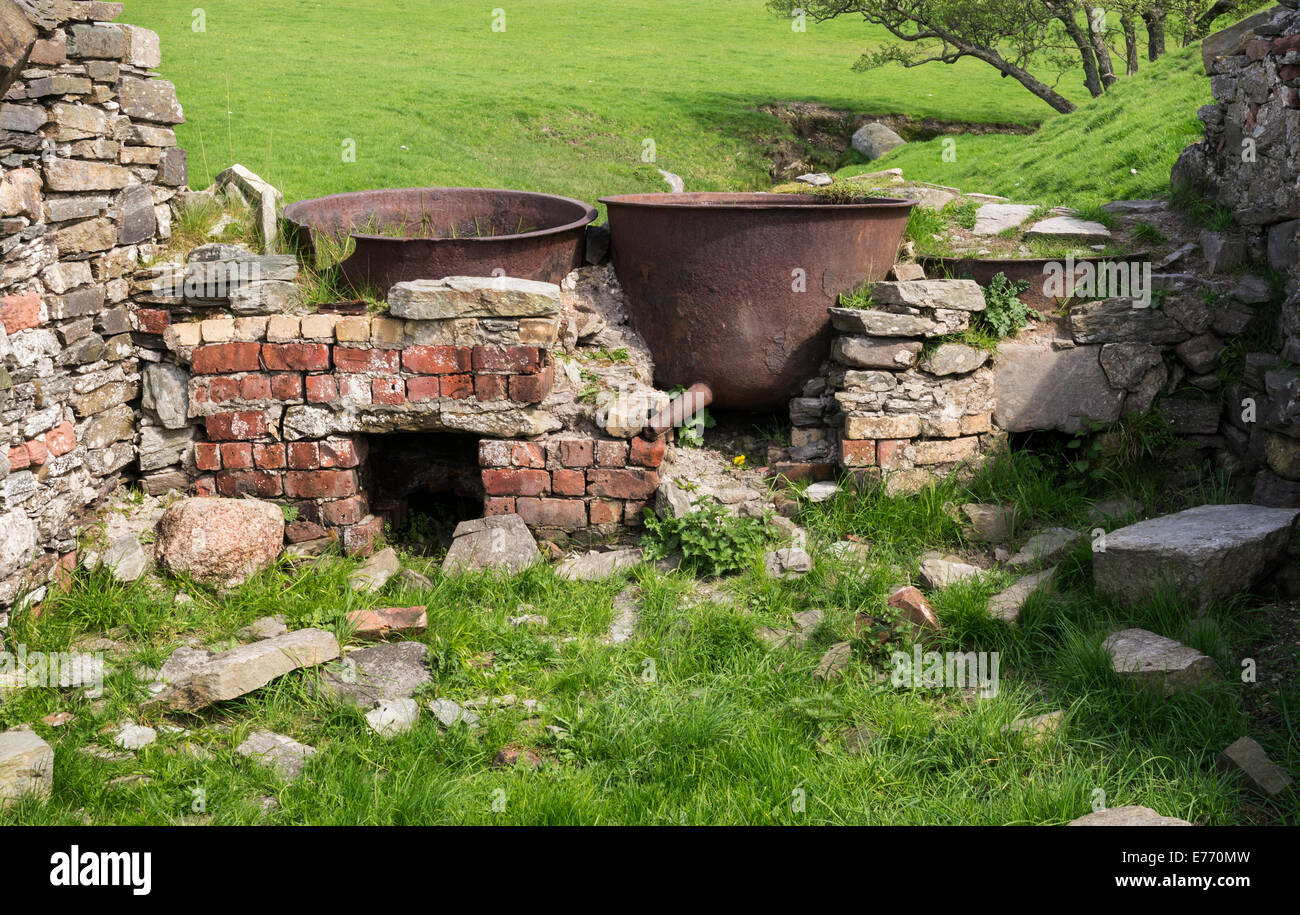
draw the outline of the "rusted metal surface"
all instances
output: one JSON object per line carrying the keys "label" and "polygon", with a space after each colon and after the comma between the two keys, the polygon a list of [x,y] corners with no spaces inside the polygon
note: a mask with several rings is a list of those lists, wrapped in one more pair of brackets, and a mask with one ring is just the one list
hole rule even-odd
{"label": "rusted metal surface", "polygon": [[580,201],[564,197],[520,191],[472,188],[413,188],[352,192],[296,202],[285,209],[284,216],[295,229],[299,244],[308,245],[318,234],[355,239],[355,250],[341,265],[344,277],[355,286],[372,285],[386,292],[394,283],[418,279],[438,279],[448,276],[509,276],[558,283],[582,261],[585,226],[596,218],[598,210]]}
{"label": "rusted metal surface", "polygon": [[814,374],[829,352],[830,332],[827,308],[836,304],[837,296],[884,277],[895,259],[913,201],[863,197],[859,203],[833,204],[818,196],[744,193],[633,194],[606,198],[612,234],[612,258],[636,325],[655,358],[656,383],[662,388],[707,383],[718,406],[735,409],[785,411],[788,398]]}
{"label": "rusted metal surface", "polygon": [[1029,283],[1029,287],[1017,296],[1027,306],[1039,309],[1050,309],[1060,304],[1065,297],[1046,294],[1054,269],[1060,269],[1060,285],[1071,292],[1090,264],[1093,270],[1110,261],[1142,262],[1149,259],[1149,254],[1141,253],[1118,258],[1110,257],[1077,257],[1073,259],[1075,281],[1064,280],[1065,259],[1030,258],[1018,259],[939,257],[924,257],[921,262],[930,278],[969,278],[986,287],[998,273],[1002,273],[1013,283],[1023,281]]}
{"label": "rusted metal surface", "polygon": [[696,383],[690,386],[662,410],[652,416],[648,422],[643,434],[650,439],[657,439],[672,429],[681,427],[686,419],[693,416],[713,402],[713,393],[708,385]]}

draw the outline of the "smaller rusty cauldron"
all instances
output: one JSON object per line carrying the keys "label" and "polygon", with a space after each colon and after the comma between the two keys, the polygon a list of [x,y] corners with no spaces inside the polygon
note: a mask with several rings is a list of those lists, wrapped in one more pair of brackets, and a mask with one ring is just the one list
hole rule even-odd
{"label": "smaller rusty cauldron", "polygon": [[759,193],[655,193],[600,198],[608,206],[613,262],[637,330],[644,336],[655,360],[655,383],[662,388],[707,384],[718,407],[755,411],[785,411],[789,397],[818,370],[829,351],[830,329],[827,308],[837,304],[838,296],[885,277],[895,260],[914,201],[889,198],[859,198],[841,204],[820,196]]}
{"label": "smaller rusty cauldron", "polygon": [[340,265],[344,276],[353,286],[371,285],[386,291],[395,283],[419,279],[439,279],[449,276],[482,276],[505,275],[559,284],[566,274],[581,264],[586,226],[596,218],[598,210],[580,201],[553,195],[511,190],[433,187],[350,192],[296,202],[283,211],[297,245],[311,252],[318,235],[353,238],[356,250]]}

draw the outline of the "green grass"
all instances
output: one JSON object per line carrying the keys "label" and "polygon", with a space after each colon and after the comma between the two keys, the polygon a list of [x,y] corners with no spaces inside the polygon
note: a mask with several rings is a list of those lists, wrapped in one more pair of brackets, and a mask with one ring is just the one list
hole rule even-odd
{"label": "green grass", "polygon": [[[49,803],[27,799],[0,814],[0,824],[154,823],[403,824],[1053,824],[1087,813],[1099,789],[1110,806],[1141,804],[1201,823],[1300,822],[1295,793],[1268,804],[1248,797],[1235,779],[1214,770],[1214,754],[1248,729],[1284,767],[1300,758],[1295,685],[1273,685],[1275,727],[1247,723],[1235,661],[1263,632],[1256,603],[1239,599],[1210,613],[1223,639],[1204,627],[1188,635],[1187,604],[1168,598],[1123,611],[1092,593],[1086,545],[1064,561],[1058,587],[1033,597],[1015,628],[993,621],[984,609],[987,598],[1010,579],[1005,572],[937,593],[933,600],[946,628],[933,649],[1000,651],[1002,687],[996,698],[967,703],[957,691],[895,688],[887,682],[888,654],[861,645],[843,680],[820,684],[811,675],[826,646],[849,637],[856,612],[883,615],[889,590],[912,576],[922,550],[965,546],[946,505],[971,499],[1015,499],[1021,511],[1023,534],[1049,521],[1081,527],[1095,490],[1088,481],[1066,486],[1060,458],[1021,456],[992,463],[964,488],[953,480],[910,497],[889,497],[878,489],[843,494],[802,512],[818,562],[811,575],[791,583],[766,579],[758,562],[719,583],[724,595],[703,603],[686,599],[700,584],[681,573],[634,572],[643,603],[635,640],[614,647],[603,643],[622,578],[600,583],[564,583],[543,567],[514,578],[486,575],[445,578],[431,561],[407,556],[407,564],[430,574],[431,588],[356,596],[345,581],[356,562],[329,557],[309,566],[279,565],[225,596],[173,581],[119,586],[85,572],[35,620],[20,614],[6,638],[34,649],[64,649],[79,631],[110,631],[136,646],[108,683],[102,705],[56,689],[24,689],[0,704],[0,728],[28,722],[56,748],[55,790]],[[311,672],[298,672],[199,716],[173,716],[192,733],[167,735],[126,762],[102,761],[76,752],[86,745],[108,746],[104,728],[126,718],[161,723],[138,709],[144,691],[130,673],[136,663],[156,665],[181,643],[227,638],[258,615],[284,613],[291,628],[314,625],[342,631],[342,613],[357,606],[427,604],[433,683],[417,699],[513,694],[544,703],[535,723],[518,707],[483,714],[484,731],[440,730],[426,712],[413,730],[388,742],[370,733],[358,712],[314,695]],[[1134,624],[1185,640],[1218,660],[1227,679],[1218,685],[1163,701],[1132,690],[1109,672],[1098,649],[1104,634]],[[260,726],[290,735],[319,749],[302,777],[289,784],[233,752],[245,734]],[[789,626],[792,613],[820,608],[825,618],[804,650],[773,650],[754,636],[757,626]],[[1037,746],[1005,734],[1001,728],[1018,717],[1058,709],[1068,712],[1066,728]],[[497,750],[511,741],[535,746],[549,759],[540,772],[492,767]],[[866,565],[842,565],[817,545],[852,534],[872,544]],[[840,735],[848,727],[867,727],[879,736],[860,756],[849,754]],[[1130,485],[1123,490],[1159,510],[1181,507],[1183,498]],[[546,615],[547,628],[511,627],[506,619],[522,611]],[[41,715],[73,710],[78,719],[57,730],[39,723]],[[112,787],[108,781],[136,773],[152,782]],[[178,606],[171,595],[179,586],[196,599]]]}
{"label": "green grass", "polygon": [[1199,106],[1210,103],[1209,79],[1203,75],[1199,43],[1171,51],[1156,64],[1144,63],[1136,76],[1123,78],[1100,99],[1082,101],[1075,113],[1046,117],[1041,128],[1032,135],[955,136],[955,161],[944,161],[944,138],[908,144],[867,165],[851,166],[840,171],[842,176],[901,166],[906,178],[1010,197],[1015,200],[1086,207],[1111,200],[1169,195],[1169,172],[1180,151],[1200,138],[1203,130],[1195,115]]}
{"label": "green grass", "polygon": [[[763,0],[622,0],[617,4],[547,0],[507,6],[506,32],[492,32],[491,8],[447,0],[340,0],[322,4],[275,0],[253,3],[217,0],[203,4],[207,31],[195,33],[189,0],[129,2],[123,19],[159,32],[164,53],[161,74],[175,82],[187,119],[177,135],[189,153],[190,185],[203,188],[219,169],[237,160],[282,187],[289,200],[366,188],[439,185],[500,186],[564,194],[594,202],[599,195],[665,189],[655,166],[680,174],[690,190],[757,188],[768,186],[769,147],[792,132],[758,105],[802,99],[861,113],[898,113],[963,121],[1035,123],[1051,110],[980,62],[855,74],[850,67],[884,33],[850,20],[815,24],[801,35],[764,8]],[[657,162],[641,161],[645,139],[655,141]],[[355,140],[356,162],[343,162],[343,142]]]}

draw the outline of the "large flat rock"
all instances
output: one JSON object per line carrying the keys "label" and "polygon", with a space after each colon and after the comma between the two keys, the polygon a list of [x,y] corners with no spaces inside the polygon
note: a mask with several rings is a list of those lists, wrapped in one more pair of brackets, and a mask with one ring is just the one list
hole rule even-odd
{"label": "large flat rock", "polygon": [[461,522],[454,531],[453,542],[444,559],[443,571],[450,574],[477,570],[498,568],[517,573],[542,560],[535,539],[521,517],[516,514],[506,514]]}
{"label": "large flat rock", "polygon": [[1178,818],[1164,816],[1147,807],[1133,805],[1100,810],[1077,818],[1069,822],[1068,826],[1149,826],[1164,827],[1191,826],[1191,822]]}
{"label": "large flat rock", "polygon": [[1113,670],[1123,678],[1160,691],[1167,695],[1195,688],[1218,678],[1217,669],[1212,659],[1196,650],[1176,641],[1146,630],[1133,628],[1113,633],[1104,640],[1102,647],[1109,657]]}
{"label": "large flat rock", "polygon": [[1120,416],[1125,392],[1111,388],[1100,362],[1100,347],[1086,345],[1058,351],[1045,345],[1007,343],[999,347],[994,368],[995,407],[994,418],[998,427],[1009,432],[1041,430],[1079,431],[1083,419],[1107,423],[1116,421]]}
{"label": "large flat rock", "polygon": [[1106,535],[1104,550],[1093,554],[1094,583],[1100,592],[1128,606],[1163,590],[1191,599],[1199,610],[1250,588],[1283,554],[1300,509],[1275,508],[1246,504],[1201,506],[1121,528]]}
{"label": "large flat rock", "polygon": [[387,700],[411,697],[417,689],[433,681],[427,663],[428,647],[418,642],[400,642],[376,646],[352,652],[339,665],[331,665],[320,678],[321,691],[344,702],[366,707]]}
{"label": "large flat rock", "polygon": [[996,235],[1004,231],[1018,227],[1035,212],[1036,207],[1029,205],[1002,203],[987,203],[977,209],[975,222],[972,232],[976,235]]}

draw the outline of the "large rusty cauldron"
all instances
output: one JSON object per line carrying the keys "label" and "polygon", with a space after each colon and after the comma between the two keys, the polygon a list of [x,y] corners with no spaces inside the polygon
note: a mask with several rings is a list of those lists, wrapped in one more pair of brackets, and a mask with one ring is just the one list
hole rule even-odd
{"label": "large rusty cauldron", "polygon": [[558,283],[582,262],[585,227],[596,218],[598,210],[580,201],[558,196],[519,191],[471,188],[410,188],[345,193],[296,202],[285,209],[284,216],[297,230],[297,242],[309,247],[316,235],[352,236],[356,249],[341,265],[344,277],[354,286],[373,285],[387,291],[394,283],[418,279],[440,279],[447,276],[482,276],[503,275]]}
{"label": "large rusty cauldron", "polygon": [[833,203],[819,196],[752,193],[656,193],[602,198],[610,215],[612,258],[635,324],[655,357],[655,383],[663,388],[706,383],[717,406],[754,411],[785,411],[789,397],[817,371],[829,352],[830,330],[827,308],[836,305],[838,295],[883,278],[895,261],[913,201],[885,198],[860,198],[850,203]]}

